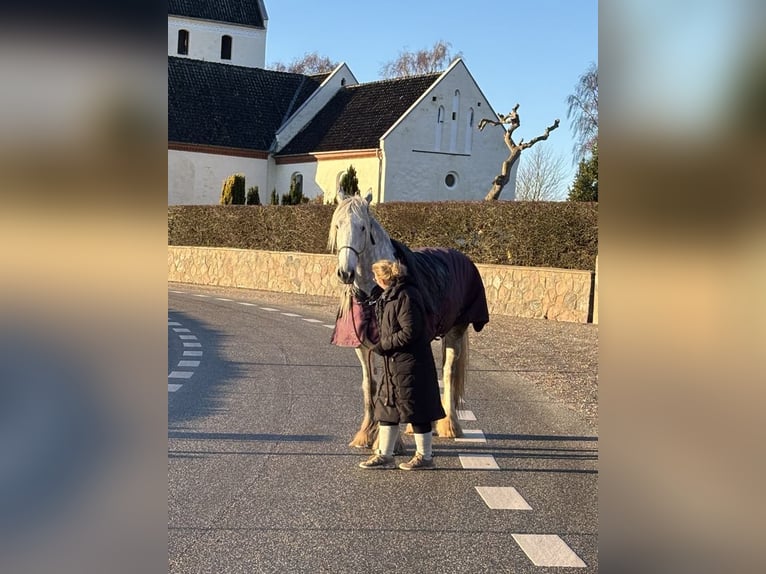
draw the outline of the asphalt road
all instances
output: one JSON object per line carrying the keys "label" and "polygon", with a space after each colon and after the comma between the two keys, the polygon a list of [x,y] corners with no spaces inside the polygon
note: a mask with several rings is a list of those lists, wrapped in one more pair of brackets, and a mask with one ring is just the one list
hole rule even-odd
{"label": "asphalt road", "polygon": [[[295,309],[249,298],[226,297],[199,286],[168,290],[168,547],[169,573],[244,572],[442,572],[453,573],[598,572],[598,439],[580,418],[483,354],[473,352],[466,394],[464,427],[470,440],[434,439],[434,452],[438,470],[425,472],[369,471],[356,466],[368,453],[346,446],[361,421],[361,369],[353,351],[329,344],[333,315],[322,309]],[[472,465],[493,465],[497,467],[476,469]]]}

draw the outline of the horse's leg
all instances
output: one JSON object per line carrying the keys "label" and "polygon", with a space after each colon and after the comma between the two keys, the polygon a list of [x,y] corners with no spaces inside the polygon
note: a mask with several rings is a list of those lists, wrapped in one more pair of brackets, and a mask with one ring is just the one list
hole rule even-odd
{"label": "horse's leg", "polygon": [[462,436],[462,428],[458,421],[457,408],[462,400],[467,368],[468,342],[467,326],[454,326],[445,336],[442,343],[443,351],[443,383],[444,389],[442,402],[446,417],[437,421],[435,431],[440,437],[453,438]]}
{"label": "horse's leg", "polygon": [[377,426],[375,425],[373,416],[374,412],[373,401],[375,390],[375,383],[371,371],[371,350],[366,347],[357,347],[355,350],[361,364],[363,377],[362,382],[364,412],[362,424],[349,445],[353,447],[362,448],[371,447],[377,438]]}

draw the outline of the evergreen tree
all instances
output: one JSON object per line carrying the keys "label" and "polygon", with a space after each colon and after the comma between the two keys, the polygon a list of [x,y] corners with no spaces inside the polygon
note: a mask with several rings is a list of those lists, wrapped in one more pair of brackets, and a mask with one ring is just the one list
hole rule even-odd
{"label": "evergreen tree", "polygon": [[259,186],[254,186],[249,188],[247,195],[246,204],[249,205],[261,205],[259,194]]}
{"label": "evergreen tree", "polygon": [[590,158],[580,160],[578,170],[568,196],[569,201],[598,202],[598,146],[594,145]]}
{"label": "evergreen tree", "polygon": [[245,204],[245,175],[238,173],[228,177],[223,183],[220,201],[220,205],[241,205]]}
{"label": "evergreen tree", "polygon": [[340,188],[345,196],[356,195],[360,193],[356,171],[352,164],[340,179]]}
{"label": "evergreen tree", "polygon": [[270,204],[273,205],[279,205],[279,197],[275,188],[272,191],[270,198]]}

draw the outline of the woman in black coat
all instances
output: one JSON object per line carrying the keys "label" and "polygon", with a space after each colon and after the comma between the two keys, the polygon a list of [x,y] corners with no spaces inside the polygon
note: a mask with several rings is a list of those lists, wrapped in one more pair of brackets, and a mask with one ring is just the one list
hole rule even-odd
{"label": "woman in black coat", "polygon": [[384,290],[376,305],[380,338],[373,350],[384,357],[383,377],[375,398],[375,418],[379,424],[379,449],[368,460],[360,463],[360,467],[369,469],[390,468],[394,465],[393,449],[398,437],[400,423],[412,423],[417,452],[409,462],[400,464],[399,468],[407,470],[435,469],[432,454],[432,422],[446,416],[440,400],[437,374],[430,341],[425,332],[425,308],[418,288],[406,273],[406,268],[398,261],[380,260],[372,266],[375,281]]}

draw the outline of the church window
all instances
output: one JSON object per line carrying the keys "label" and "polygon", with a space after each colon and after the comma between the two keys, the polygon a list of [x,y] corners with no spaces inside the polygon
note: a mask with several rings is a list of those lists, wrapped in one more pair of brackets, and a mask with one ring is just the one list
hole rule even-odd
{"label": "church window", "polygon": [[178,40],[177,53],[181,55],[188,55],[189,39],[189,33],[186,29],[182,29],[178,31]]}
{"label": "church window", "polygon": [[223,35],[221,43],[221,59],[226,60],[231,60],[232,56],[232,37],[228,35]]}

